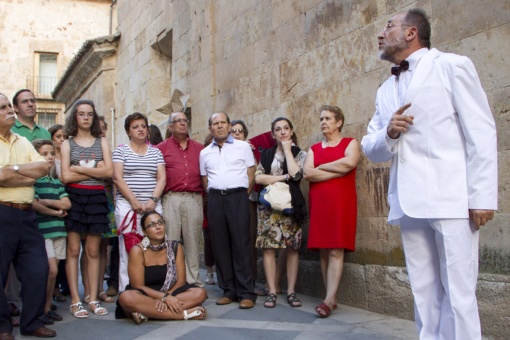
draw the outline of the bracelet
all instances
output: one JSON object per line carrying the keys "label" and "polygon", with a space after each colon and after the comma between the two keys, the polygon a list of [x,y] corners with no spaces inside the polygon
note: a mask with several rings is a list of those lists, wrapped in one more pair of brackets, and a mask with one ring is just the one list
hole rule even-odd
{"label": "bracelet", "polygon": [[166,292],[160,300],[163,302],[165,302],[167,297],[169,294],[167,293]]}
{"label": "bracelet", "polygon": [[285,174],[285,180],[287,183],[289,179],[289,175],[287,174]]}

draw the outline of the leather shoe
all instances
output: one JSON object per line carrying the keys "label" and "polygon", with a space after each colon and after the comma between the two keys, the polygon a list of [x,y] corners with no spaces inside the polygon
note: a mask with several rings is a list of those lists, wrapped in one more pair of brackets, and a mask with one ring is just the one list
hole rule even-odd
{"label": "leather shoe", "polygon": [[233,300],[227,297],[223,297],[219,298],[216,302],[216,305],[225,305],[229,304],[233,302]]}
{"label": "leather shoe", "polygon": [[15,340],[15,339],[11,332],[0,332],[0,340]]}
{"label": "leather shoe", "polygon": [[56,336],[56,332],[53,330],[49,329],[44,326],[42,326],[34,332],[29,334],[22,334],[25,336],[31,336],[43,338],[47,338],[54,337]]}
{"label": "leather shoe", "polygon": [[13,303],[9,303],[10,316],[18,316],[20,315],[20,311],[17,306]]}
{"label": "leather shoe", "polygon": [[239,309],[249,309],[254,307],[255,306],[255,302],[252,300],[248,299],[244,299],[240,301]]}

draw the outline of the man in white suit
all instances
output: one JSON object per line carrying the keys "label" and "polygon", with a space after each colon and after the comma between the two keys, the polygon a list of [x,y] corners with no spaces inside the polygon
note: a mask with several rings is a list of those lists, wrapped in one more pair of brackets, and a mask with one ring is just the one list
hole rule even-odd
{"label": "man in white suit", "polygon": [[492,219],[497,206],[497,152],[495,123],[485,95],[472,62],[467,57],[444,53],[430,47],[430,24],[424,11],[413,9],[393,16],[378,36],[380,58],[398,65],[392,68],[393,75],[380,87],[377,93],[375,114],[368,126],[368,132],[361,142],[363,150],[370,160],[378,162],[391,161],[390,179],[388,196],[390,208],[388,223],[400,225],[408,272],[415,301],[415,317],[420,339],[481,339],[481,330],[475,293],[477,280],[479,228]]}

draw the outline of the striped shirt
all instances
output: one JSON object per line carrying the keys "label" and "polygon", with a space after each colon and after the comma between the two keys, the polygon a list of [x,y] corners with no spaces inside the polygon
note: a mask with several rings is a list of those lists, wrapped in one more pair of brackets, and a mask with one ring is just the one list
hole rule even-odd
{"label": "striped shirt", "polygon": [[[68,197],[63,185],[59,180],[48,176],[46,176],[37,180],[34,186],[35,192],[34,199],[40,199],[59,200],[64,197]],[[64,219],[59,217],[46,215],[38,213],[38,227],[45,239],[48,239],[60,237],[66,237],[67,235]]]}
{"label": "striped shirt", "polygon": [[[149,145],[145,155],[139,155],[133,152],[127,144],[118,146],[114,151],[112,159],[114,163],[123,163],[124,176],[123,177],[127,185],[138,200],[148,200],[152,195],[157,182],[156,179],[158,164],[164,164],[164,159],[160,150]],[[119,190],[117,190],[117,199],[125,199]]]}
{"label": "striped shirt", "polygon": [[[77,144],[74,140],[74,138],[69,138],[70,152],[70,165],[84,165],[79,163],[95,161],[95,168],[98,162],[103,160],[103,155],[102,151],[101,138],[97,138],[92,146],[88,147],[84,147]],[[90,179],[84,181],[78,182],[78,184],[85,185],[95,186],[96,185],[104,185],[103,179]]]}

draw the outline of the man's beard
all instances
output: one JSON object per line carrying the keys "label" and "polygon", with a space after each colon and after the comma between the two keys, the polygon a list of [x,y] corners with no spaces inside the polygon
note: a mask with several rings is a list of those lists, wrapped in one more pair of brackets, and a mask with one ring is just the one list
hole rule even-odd
{"label": "man's beard", "polygon": [[381,60],[385,60],[393,63],[397,63],[397,60],[395,59],[395,55],[406,48],[406,43],[404,35],[404,32],[398,37],[391,41],[389,46],[387,41],[385,41],[386,43],[385,49],[379,51],[379,56]]}

